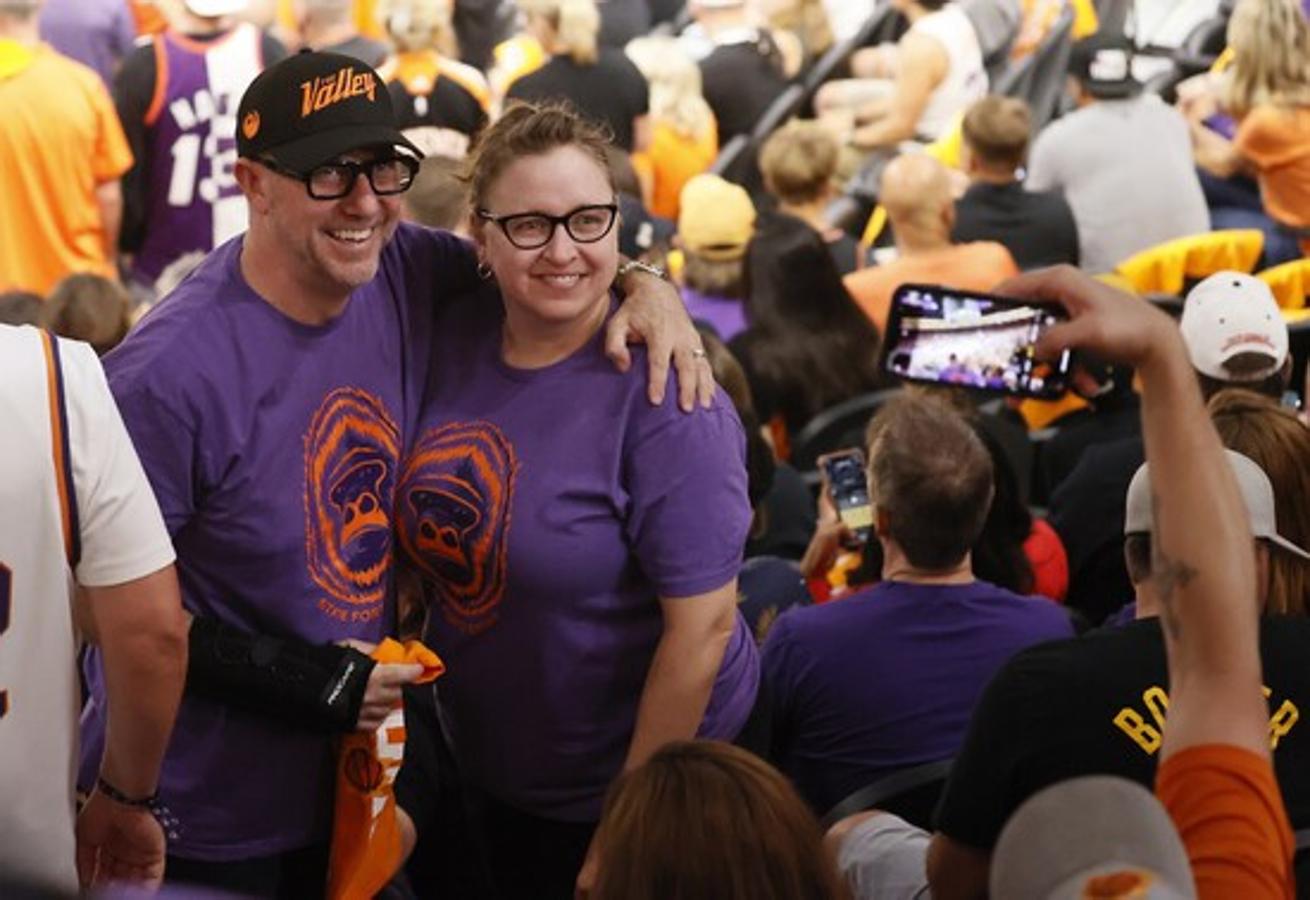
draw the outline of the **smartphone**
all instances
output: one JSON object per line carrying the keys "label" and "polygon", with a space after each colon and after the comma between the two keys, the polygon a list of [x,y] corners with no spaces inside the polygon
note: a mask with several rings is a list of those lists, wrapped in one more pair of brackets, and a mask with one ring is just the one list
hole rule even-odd
{"label": "smartphone", "polygon": [[1071,356],[1067,350],[1055,361],[1037,360],[1033,347],[1045,329],[1068,318],[1060,307],[1040,305],[978,292],[967,292],[939,286],[902,285],[893,295],[882,353],[882,369],[900,379],[943,385],[951,385],[1018,396],[1051,399],[1059,398],[1067,388]]}
{"label": "smartphone", "polygon": [[873,513],[868,490],[864,456],[860,450],[852,448],[823,455],[817,461],[824,473],[828,490],[841,520],[862,544],[868,541],[873,522]]}

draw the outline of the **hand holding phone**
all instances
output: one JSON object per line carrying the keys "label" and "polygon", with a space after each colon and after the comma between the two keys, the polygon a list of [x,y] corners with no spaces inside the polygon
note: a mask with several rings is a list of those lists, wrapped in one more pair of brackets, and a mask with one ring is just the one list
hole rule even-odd
{"label": "hand holding phone", "polygon": [[961,387],[1043,399],[1057,399],[1067,388],[1071,354],[1064,352],[1053,363],[1038,359],[1034,348],[1046,329],[1068,318],[1061,308],[977,292],[966,292],[944,287],[910,284],[895,290],[883,343],[882,369],[905,380]]}
{"label": "hand holding phone", "polygon": [[852,448],[823,455],[817,461],[823,474],[825,487],[841,521],[860,543],[867,542],[873,526],[873,513],[868,487],[864,456],[859,449]]}

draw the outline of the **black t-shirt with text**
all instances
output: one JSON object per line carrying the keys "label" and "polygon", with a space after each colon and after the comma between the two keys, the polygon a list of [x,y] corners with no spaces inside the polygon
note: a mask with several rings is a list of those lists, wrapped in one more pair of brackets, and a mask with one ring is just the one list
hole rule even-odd
{"label": "black t-shirt with text", "polygon": [[541,68],[514,81],[507,91],[507,98],[537,102],[562,99],[569,101],[583,116],[608,125],[613,132],[615,145],[630,153],[634,147],[634,119],[646,115],[649,107],[649,89],[646,81],[634,64],[619,50],[602,46],[597,62],[592,65],[579,65],[566,55],[555,56]]}
{"label": "black t-shirt with text", "polygon": [[[1074,639],[1046,643],[1017,654],[993,679],[978,704],[937,810],[936,829],[960,843],[990,851],[1008,817],[1033,793],[1060,780],[1090,774],[1119,775],[1153,788],[1168,698],[1167,664],[1159,619],[1150,617],[1115,628],[1100,629]],[[1293,829],[1310,826],[1310,723],[1300,722],[1300,708],[1310,708],[1310,620],[1271,616],[1261,622],[1260,642],[1270,717],[1270,738],[1276,772]]]}

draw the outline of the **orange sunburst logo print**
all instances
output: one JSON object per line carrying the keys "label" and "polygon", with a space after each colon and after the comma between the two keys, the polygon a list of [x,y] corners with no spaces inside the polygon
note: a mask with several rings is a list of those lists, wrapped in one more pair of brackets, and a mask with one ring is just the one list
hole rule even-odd
{"label": "orange sunburst logo print", "polygon": [[259,131],[261,124],[261,119],[258,112],[252,110],[245,115],[242,122],[242,132],[246,139],[253,139]]}
{"label": "orange sunburst logo print", "polygon": [[392,513],[395,479],[400,453],[399,429],[381,401],[372,394],[353,388],[340,388],[326,395],[304,436],[305,476],[306,559],[311,579],[333,597],[354,606],[380,603],[384,598],[392,553]]}
{"label": "orange sunburst logo print", "polygon": [[407,460],[401,474],[397,514],[399,540],[408,557],[439,593],[443,618],[465,634],[477,634],[493,625],[506,590],[507,548],[514,488],[519,465],[512,445],[496,425],[483,421],[454,423],[425,431]]}

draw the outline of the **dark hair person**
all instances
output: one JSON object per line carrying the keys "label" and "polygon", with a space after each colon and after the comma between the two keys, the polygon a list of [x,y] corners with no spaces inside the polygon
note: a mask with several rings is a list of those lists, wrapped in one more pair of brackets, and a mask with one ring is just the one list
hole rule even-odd
{"label": "dark hair person", "polygon": [[747,373],[761,422],[780,416],[790,434],[798,432],[813,416],[832,405],[880,386],[876,365],[879,333],[851,298],[821,236],[801,220],[780,213],[761,220],[747,251],[745,278],[747,317],[752,326],[729,345]]}
{"label": "dark hair person", "polygon": [[588,900],[845,900],[849,895],[822,843],[822,834],[813,814],[786,778],[762,760],[737,747],[711,740],[670,743],[654,754],[646,764],[622,776],[611,788],[596,838],[599,859],[597,880]]}

